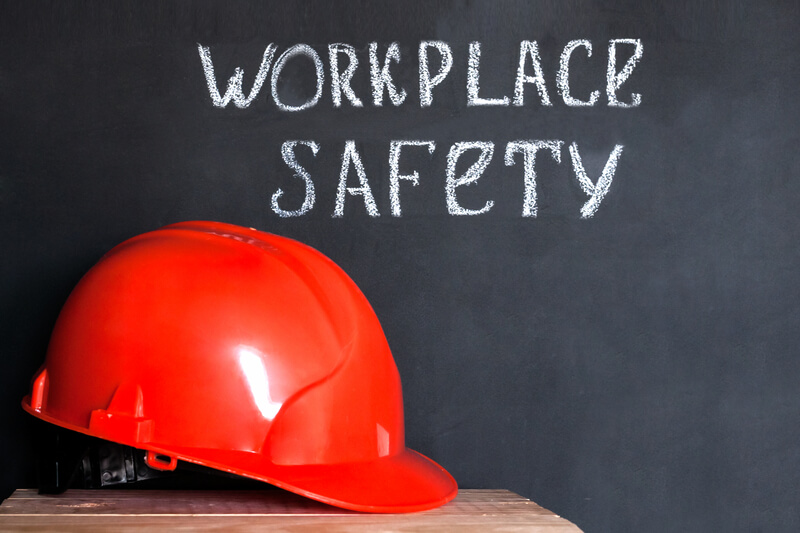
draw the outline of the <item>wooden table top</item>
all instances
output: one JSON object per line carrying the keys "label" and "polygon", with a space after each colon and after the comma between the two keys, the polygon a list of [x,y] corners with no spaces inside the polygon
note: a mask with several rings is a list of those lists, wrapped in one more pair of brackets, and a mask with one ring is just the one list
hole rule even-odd
{"label": "wooden table top", "polygon": [[60,495],[39,495],[35,489],[18,489],[0,505],[0,531],[104,531],[185,529],[207,531],[255,531],[268,529],[288,532],[323,531],[335,532],[354,531],[431,531],[486,532],[495,531],[514,532],[581,533],[575,525],[525,498],[506,490],[460,490],[456,498],[444,506],[428,511],[406,514],[372,514],[347,511],[279,490],[247,491],[171,490],[70,490]]}

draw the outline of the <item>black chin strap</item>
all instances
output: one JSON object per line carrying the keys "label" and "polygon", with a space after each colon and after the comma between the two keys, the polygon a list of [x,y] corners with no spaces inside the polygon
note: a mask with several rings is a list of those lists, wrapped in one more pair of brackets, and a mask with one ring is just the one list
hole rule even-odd
{"label": "black chin strap", "polygon": [[90,437],[56,427],[44,429],[41,449],[38,454],[39,492],[45,494],[59,494],[70,488],[92,489],[156,479],[176,477],[176,473],[172,471],[161,471],[150,468],[145,462],[145,451],[112,442]]}
{"label": "black chin strap", "polygon": [[265,489],[273,487],[265,483],[181,461],[174,471],[157,470],[149,467],[144,460],[147,451],[84,435],[44,423],[40,428],[38,460],[39,492],[43,494],[59,494],[70,488],[83,489],[94,489],[125,486],[135,483],[137,488],[182,489]]}

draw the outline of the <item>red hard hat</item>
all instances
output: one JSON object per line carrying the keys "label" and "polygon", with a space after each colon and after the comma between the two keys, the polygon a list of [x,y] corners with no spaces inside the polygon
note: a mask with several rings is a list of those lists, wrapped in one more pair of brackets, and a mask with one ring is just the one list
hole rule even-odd
{"label": "red hard hat", "polygon": [[408,512],[434,508],[452,499],[458,490],[455,481],[440,465],[405,447],[401,384],[394,360],[376,315],[354,282],[326,256],[293,240],[233,225],[209,222],[187,222],[168,226],[127,240],[110,251],[80,281],[62,309],[52,335],[45,362],[22,406],[36,417],[71,430],[145,450],[149,466],[172,470],[178,459],[253,478],[344,509],[375,512]]}

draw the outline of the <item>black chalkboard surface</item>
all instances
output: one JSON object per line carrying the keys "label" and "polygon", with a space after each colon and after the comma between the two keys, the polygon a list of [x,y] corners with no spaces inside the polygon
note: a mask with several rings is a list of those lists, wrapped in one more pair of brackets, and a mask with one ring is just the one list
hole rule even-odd
{"label": "black chalkboard surface", "polygon": [[360,285],[381,320],[403,380],[408,445],[442,463],[465,488],[509,488],[592,531],[800,531],[800,356],[800,232],[798,162],[800,11],[796,2],[462,2],[353,2],[3,2],[0,31],[0,218],[2,225],[0,373],[0,497],[35,483],[34,422],[18,405],[44,355],[55,316],[77,280],[105,251],[128,237],[181,220],[215,220],[248,226],[301,240],[328,255]]}

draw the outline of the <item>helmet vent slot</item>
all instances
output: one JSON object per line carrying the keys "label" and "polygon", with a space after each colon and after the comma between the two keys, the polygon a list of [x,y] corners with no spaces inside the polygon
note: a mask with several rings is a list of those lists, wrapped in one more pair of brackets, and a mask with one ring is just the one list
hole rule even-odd
{"label": "helmet vent slot", "polygon": [[156,470],[163,470],[161,471],[170,470],[168,471],[175,470],[177,464],[177,458],[148,450],[145,459],[146,465]]}

